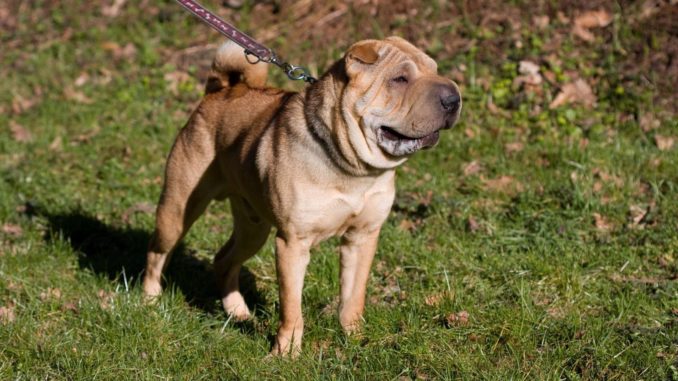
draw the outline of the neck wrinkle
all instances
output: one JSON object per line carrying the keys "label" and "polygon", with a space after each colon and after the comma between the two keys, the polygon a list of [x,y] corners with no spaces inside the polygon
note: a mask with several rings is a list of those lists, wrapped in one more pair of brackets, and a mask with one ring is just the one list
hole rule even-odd
{"label": "neck wrinkle", "polygon": [[[342,126],[346,124],[340,105],[342,100],[338,94],[342,94],[347,82],[335,79],[336,71],[331,69],[326,75],[308,89],[305,99],[305,117],[311,134],[315,137],[328,155],[331,162],[343,172],[357,176],[375,175],[381,173],[382,169],[374,168],[361,160],[351,145],[346,131],[334,130],[332,126]],[[334,139],[341,133],[343,140]]]}

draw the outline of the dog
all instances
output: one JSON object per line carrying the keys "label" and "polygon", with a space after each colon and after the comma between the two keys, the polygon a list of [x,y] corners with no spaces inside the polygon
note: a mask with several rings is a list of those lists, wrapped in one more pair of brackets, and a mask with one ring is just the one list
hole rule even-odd
{"label": "dog", "polygon": [[151,299],[161,294],[161,276],[173,249],[212,200],[230,199],[234,226],[232,235],[215,256],[214,269],[224,310],[235,320],[249,319],[250,312],[239,289],[239,274],[242,264],[264,245],[272,228],[276,230],[275,245],[280,305],[280,325],[271,353],[277,355],[298,354],[301,349],[303,322],[301,305],[303,282],[312,247],[331,236],[341,236],[339,321],[348,334],[360,328],[370,268],[376,251],[379,232],[391,209],[395,195],[395,169],[417,151],[433,147],[439,140],[440,131],[451,127],[459,118],[462,103],[459,88],[454,82],[437,74],[437,63],[403,38],[390,37],[383,40],[364,40],[356,43],[317,81],[298,94],[266,87],[267,67],[262,63],[252,64],[247,61],[242,48],[229,41],[219,48],[212,66],[204,97],[176,139],[167,160],[164,185],[156,213],[156,226],[149,245],[143,287],[145,295]]}

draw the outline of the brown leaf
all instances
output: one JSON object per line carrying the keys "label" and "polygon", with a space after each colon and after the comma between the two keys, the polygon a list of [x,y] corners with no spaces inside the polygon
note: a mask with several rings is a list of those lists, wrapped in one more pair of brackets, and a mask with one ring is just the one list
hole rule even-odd
{"label": "brown leaf", "polygon": [[550,20],[549,16],[545,15],[534,15],[532,19],[534,25],[539,29],[545,29],[549,26],[550,22]]}
{"label": "brown leaf", "polygon": [[112,303],[114,294],[113,292],[108,292],[102,289],[97,290],[97,295],[99,299],[99,304],[101,308],[106,310],[110,309],[110,303]]}
{"label": "brown leaf", "polygon": [[487,108],[490,113],[494,115],[498,115],[504,117],[508,117],[509,113],[504,110],[500,108],[493,102],[491,97],[488,97],[487,102]]}
{"label": "brown leaf", "polygon": [[38,102],[37,98],[32,99],[28,99],[24,98],[19,94],[15,94],[12,100],[12,110],[14,114],[20,114],[35,106]]}
{"label": "brown leaf", "polygon": [[62,140],[61,136],[57,136],[50,144],[48,148],[52,151],[60,151],[62,147]]}
{"label": "brown leaf", "polygon": [[535,86],[540,85],[543,81],[542,77],[540,73],[540,69],[539,65],[531,61],[525,60],[520,61],[518,70],[521,75],[515,78],[513,82],[513,86],[517,88],[522,84],[525,84]]}
{"label": "brown leaf", "polygon": [[504,175],[494,179],[486,179],[481,176],[481,180],[484,185],[486,190],[500,193],[509,194],[513,194],[518,193],[523,191],[523,185],[510,176]]}
{"label": "brown leaf", "polygon": [[613,21],[613,16],[605,10],[601,10],[584,12],[575,18],[572,30],[574,34],[583,40],[590,42],[594,41],[595,37],[589,29],[606,27],[608,25]]}
{"label": "brown leaf", "polygon": [[611,231],[614,227],[613,223],[612,223],[605,217],[598,213],[594,213],[593,215],[596,229],[600,232],[602,233],[606,233]]}
{"label": "brown leaf", "polygon": [[469,231],[473,233],[474,232],[478,231],[481,227],[481,226],[475,218],[476,217],[470,216],[469,215],[467,222],[467,227]]}
{"label": "brown leaf", "polygon": [[82,143],[86,142],[90,140],[94,137],[99,134],[100,130],[100,126],[96,125],[91,130],[83,134],[78,135],[75,140],[80,143]]}
{"label": "brown leaf", "polygon": [[576,81],[566,84],[561,88],[561,92],[557,94],[554,100],[550,103],[549,108],[552,109],[571,103],[579,103],[586,107],[591,107],[595,104],[597,99],[588,83],[582,79],[577,79]]}
{"label": "brown leaf", "polygon": [[133,43],[127,43],[123,48],[117,43],[112,41],[108,41],[101,44],[102,49],[110,51],[115,59],[131,59],[135,57],[137,52],[136,48]]}
{"label": "brown leaf", "polygon": [[605,171],[595,167],[592,171],[593,175],[601,179],[604,183],[611,184],[617,187],[622,187],[625,183],[623,179],[616,175],[610,174]]}
{"label": "brown leaf", "polygon": [[156,207],[154,204],[147,202],[140,202],[126,209],[123,214],[122,217],[123,222],[129,223],[130,215],[134,213],[141,212],[146,214],[150,214],[156,212]]}
{"label": "brown leaf", "polygon": [[88,82],[89,82],[90,77],[88,73],[84,72],[82,72],[76,79],[73,84],[77,87],[81,87],[87,83]]}
{"label": "brown leaf", "polygon": [[662,151],[670,150],[674,145],[675,143],[675,138],[672,136],[665,136],[656,134],[654,137],[655,142],[658,149]]}
{"label": "brown leaf", "polygon": [[517,142],[506,143],[504,146],[504,149],[507,155],[508,153],[509,155],[513,153],[520,152],[524,149],[524,144],[521,142],[517,141]]}
{"label": "brown leaf", "polygon": [[126,0],[114,0],[112,4],[107,6],[102,6],[101,9],[101,13],[105,16],[111,18],[118,16],[122,7],[123,7],[126,2]]}
{"label": "brown leaf", "polygon": [[565,311],[560,307],[554,306],[550,306],[546,311],[549,316],[553,318],[559,319],[565,316]]}
{"label": "brown leaf", "polygon": [[482,169],[482,165],[476,160],[466,163],[463,167],[463,172],[464,176],[470,176],[479,173]]}
{"label": "brown leaf", "polygon": [[426,305],[434,307],[438,305],[444,300],[448,299],[452,299],[453,295],[453,294],[448,291],[444,291],[436,294],[430,295],[425,297],[424,301]]}
{"label": "brown leaf", "polygon": [[469,313],[466,311],[460,311],[460,312],[448,314],[446,317],[446,322],[448,326],[464,326],[468,324],[469,317]]}
{"label": "brown leaf", "polygon": [[63,92],[65,97],[69,100],[84,104],[92,104],[93,100],[88,97],[83,93],[74,89],[73,87],[69,86],[65,87]]}
{"label": "brown leaf", "polygon": [[19,237],[23,235],[23,231],[21,227],[21,226],[9,223],[5,223],[2,227],[2,232],[8,235],[16,237]]}
{"label": "brown leaf", "polygon": [[399,223],[398,228],[403,231],[408,231],[410,232],[415,230],[416,228],[416,223],[408,219],[404,219]]}
{"label": "brown leaf", "polygon": [[61,306],[61,310],[63,311],[67,311],[75,313],[78,313],[79,311],[78,305],[74,302],[72,301],[68,301]]}
{"label": "brown leaf", "polygon": [[12,323],[15,319],[15,306],[11,301],[8,305],[4,306],[0,306],[0,323],[5,324]]}
{"label": "brown leaf", "polygon": [[57,300],[61,298],[61,290],[57,288],[48,287],[48,289],[40,293],[40,296],[39,296],[42,301],[47,301],[51,299],[57,299]]}
{"label": "brown leaf", "polygon": [[33,138],[31,133],[20,124],[10,119],[9,125],[12,136],[15,141],[23,143],[32,141]]}
{"label": "brown leaf", "polygon": [[654,201],[651,201],[649,204],[643,205],[634,204],[629,206],[629,222],[627,225],[628,228],[633,229],[642,229],[648,226],[652,226],[657,222],[652,221],[652,217],[648,217],[652,211],[655,207]]}
{"label": "brown leaf", "polygon": [[646,132],[656,129],[660,127],[661,123],[653,114],[648,112],[649,113],[644,113],[640,116],[639,121],[640,126],[643,131]]}

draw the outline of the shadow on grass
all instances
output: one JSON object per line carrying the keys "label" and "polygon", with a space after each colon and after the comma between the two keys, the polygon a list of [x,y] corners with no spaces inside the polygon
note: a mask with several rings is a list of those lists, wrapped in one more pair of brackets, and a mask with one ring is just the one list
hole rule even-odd
{"label": "shadow on grass", "polygon": [[[65,214],[34,213],[48,219],[50,226],[46,239],[51,242],[64,238],[78,255],[79,268],[89,268],[97,274],[105,276],[109,279],[124,283],[126,279],[134,285],[141,283],[146,256],[146,251],[150,236],[150,232],[129,227],[108,225],[91,216],[76,211]],[[189,305],[209,313],[217,312],[222,308],[216,289],[215,278],[209,261],[194,257],[181,242],[175,250],[165,274],[165,289],[175,287],[184,294]],[[240,275],[241,289],[251,309],[260,310],[254,306],[265,305],[267,301],[257,289],[254,275],[244,266]]]}

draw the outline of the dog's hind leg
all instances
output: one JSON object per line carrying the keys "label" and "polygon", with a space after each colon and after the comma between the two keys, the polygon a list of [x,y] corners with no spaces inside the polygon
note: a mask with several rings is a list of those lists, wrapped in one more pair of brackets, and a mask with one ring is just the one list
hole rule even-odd
{"label": "dog's hind leg", "polygon": [[187,232],[198,217],[203,213],[210,202],[221,190],[220,185],[217,181],[216,166],[212,164],[212,159],[209,150],[203,148],[193,140],[189,146],[187,140],[191,140],[189,131],[183,130],[176,142],[168,159],[165,177],[165,183],[156,213],[156,228],[150,241],[143,284],[143,289],[146,296],[153,297],[159,296],[162,290],[161,284],[162,272],[167,265],[172,252],[179,242]]}
{"label": "dog's hind leg", "polygon": [[250,316],[250,312],[240,291],[239,284],[239,275],[242,264],[248,259],[257,253],[265,243],[271,229],[271,225],[257,217],[254,212],[244,199],[237,197],[231,197],[231,207],[234,220],[234,229],[230,238],[217,254],[214,260],[214,266],[219,290],[224,310],[238,321],[247,320]]}

